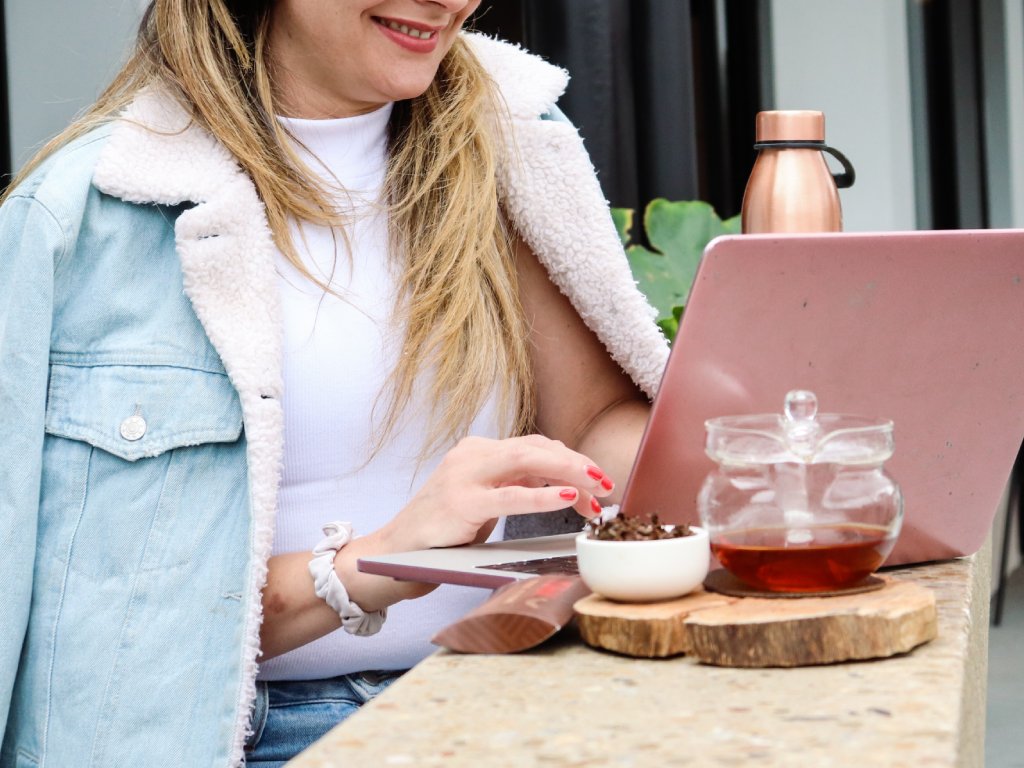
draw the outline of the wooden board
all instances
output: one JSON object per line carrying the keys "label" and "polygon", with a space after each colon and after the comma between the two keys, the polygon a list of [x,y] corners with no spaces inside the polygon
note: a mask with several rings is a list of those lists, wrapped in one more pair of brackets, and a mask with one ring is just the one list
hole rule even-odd
{"label": "wooden board", "polygon": [[936,636],[937,617],[933,592],[922,586],[883,575],[885,586],[877,591],[849,595],[785,600],[727,596],[701,590],[676,600],[647,604],[616,603],[593,593],[574,604],[582,639],[589,645],[637,657],[654,658],[686,654],[708,664],[737,667],[785,667],[832,663],[846,660],[880,658],[907,652]]}

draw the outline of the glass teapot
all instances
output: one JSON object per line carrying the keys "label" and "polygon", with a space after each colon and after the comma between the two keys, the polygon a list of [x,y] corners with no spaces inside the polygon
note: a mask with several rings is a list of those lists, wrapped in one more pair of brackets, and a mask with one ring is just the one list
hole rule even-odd
{"label": "glass teapot", "polygon": [[783,414],[730,416],[707,420],[706,454],[719,465],[706,478],[698,497],[698,510],[713,552],[723,567],[755,589],[780,592],[820,592],[844,590],[864,580],[883,563],[895,544],[902,522],[903,508],[901,490],[882,466],[894,453],[892,421],[840,414],[818,414],[816,396],[811,391],[795,390],[786,394]]}

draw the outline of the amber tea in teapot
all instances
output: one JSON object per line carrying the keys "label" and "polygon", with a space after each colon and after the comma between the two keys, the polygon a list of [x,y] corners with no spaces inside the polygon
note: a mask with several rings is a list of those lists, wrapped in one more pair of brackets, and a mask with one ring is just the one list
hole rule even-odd
{"label": "amber tea in teapot", "polygon": [[810,534],[806,541],[795,544],[787,541],[785,529],[767,527],[746,529],[723,534],[711,544],[711,550],[722,565],[747,584],[768,591],[803,592],[835,591],[857,584],[880,567],[896,540],[884,526],[851,523],[816,526],[806,530]]}
{"label": "amber tea in teapot", "polygon": [[815,394],[797,390],[787,394],[784,414],[724,417],[707,421],[707,453],[719,466],[705,479],[698,501],[702,524],[709,534],[711,548],[721,565],[748,585],[765,591],[801,593],[838,591],[856,585],[881,566],[896,542],[902,519],[902,497],[898,486],[882,467],[893,451],[893,422],[839,414],[818,414]]}

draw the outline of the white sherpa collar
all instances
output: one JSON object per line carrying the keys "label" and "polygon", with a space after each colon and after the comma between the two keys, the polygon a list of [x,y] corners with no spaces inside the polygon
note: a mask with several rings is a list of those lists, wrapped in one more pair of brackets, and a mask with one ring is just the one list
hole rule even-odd
{"label": "white sherpa collar", "polygon": [[[94,184],[103,191],[130,202],[173,205],[188,201],[198,203],[210,200],[227,180],[241,172],[231,154],[207,132],[192,123],[184,108],[167,94],[157,89],[149,89],[141,93],[126,110],[101,158],[94,175]],[[495,82],[512,117],[521,120],[533,120],[548,111],[563,93],[569,80],[566,72],[517,46],[475,33],[463,35]]]}
{"label": "white sherpa collar", "polygon": [[[620,365],[650,397],[656,392],[667,357],[667,345],[652,322],[655,312],[637,288],[607,210],[607,204],[579,135],[569,123],[536,119],[551,109],[568,84],[567,72],[516,46],[478,34],[464,35],[497,86],[512,119],[512,131],[508,131],[498,181],[504,205],[514,225],[537,254],[555,282]],[[217,210],[239,219],[241,211],[231,210],[229,189],[258,204],[252,186],[225,148],[203,130],[191,124],[185,111],[166,95],[150,91],[139,96],[116,128],[95,172],[95,184],[104,191],[132,202],[174,204],[186,201],[206,204],[207,212],[179,219],[179,238],[185,235],[190,223],[202,224],[194,237],[203,237],[202,226],[217,227]],[[254,238],[271,248],[265,217],[260,206]],[[238,357],[217,347],[232,374],[227,357]]]}
{"label": "white sherpa collar", "polygon": [[464,37],[497,86],[513,119],[533,120],[545,113],[553,106],[564,92],[570,78],[566,71],[553,65],[515,45],[479,34],[467,33]]}

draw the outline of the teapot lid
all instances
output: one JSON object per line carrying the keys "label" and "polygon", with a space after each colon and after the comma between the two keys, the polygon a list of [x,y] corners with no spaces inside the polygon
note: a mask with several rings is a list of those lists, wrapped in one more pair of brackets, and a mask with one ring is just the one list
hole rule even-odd
{"label": "teapot lid", "polygon": [[878,464],[890,458],[894,452],[893,421],[843,414],[822,414],[817,412],[818,404],[815,393],[805,390],[794,390],[786,393],[783,414],[770,414],[727,416],[708,420],[705,424],[707,434],[705,449],[708,456],[720,464],[827,463],[854,464]]}

